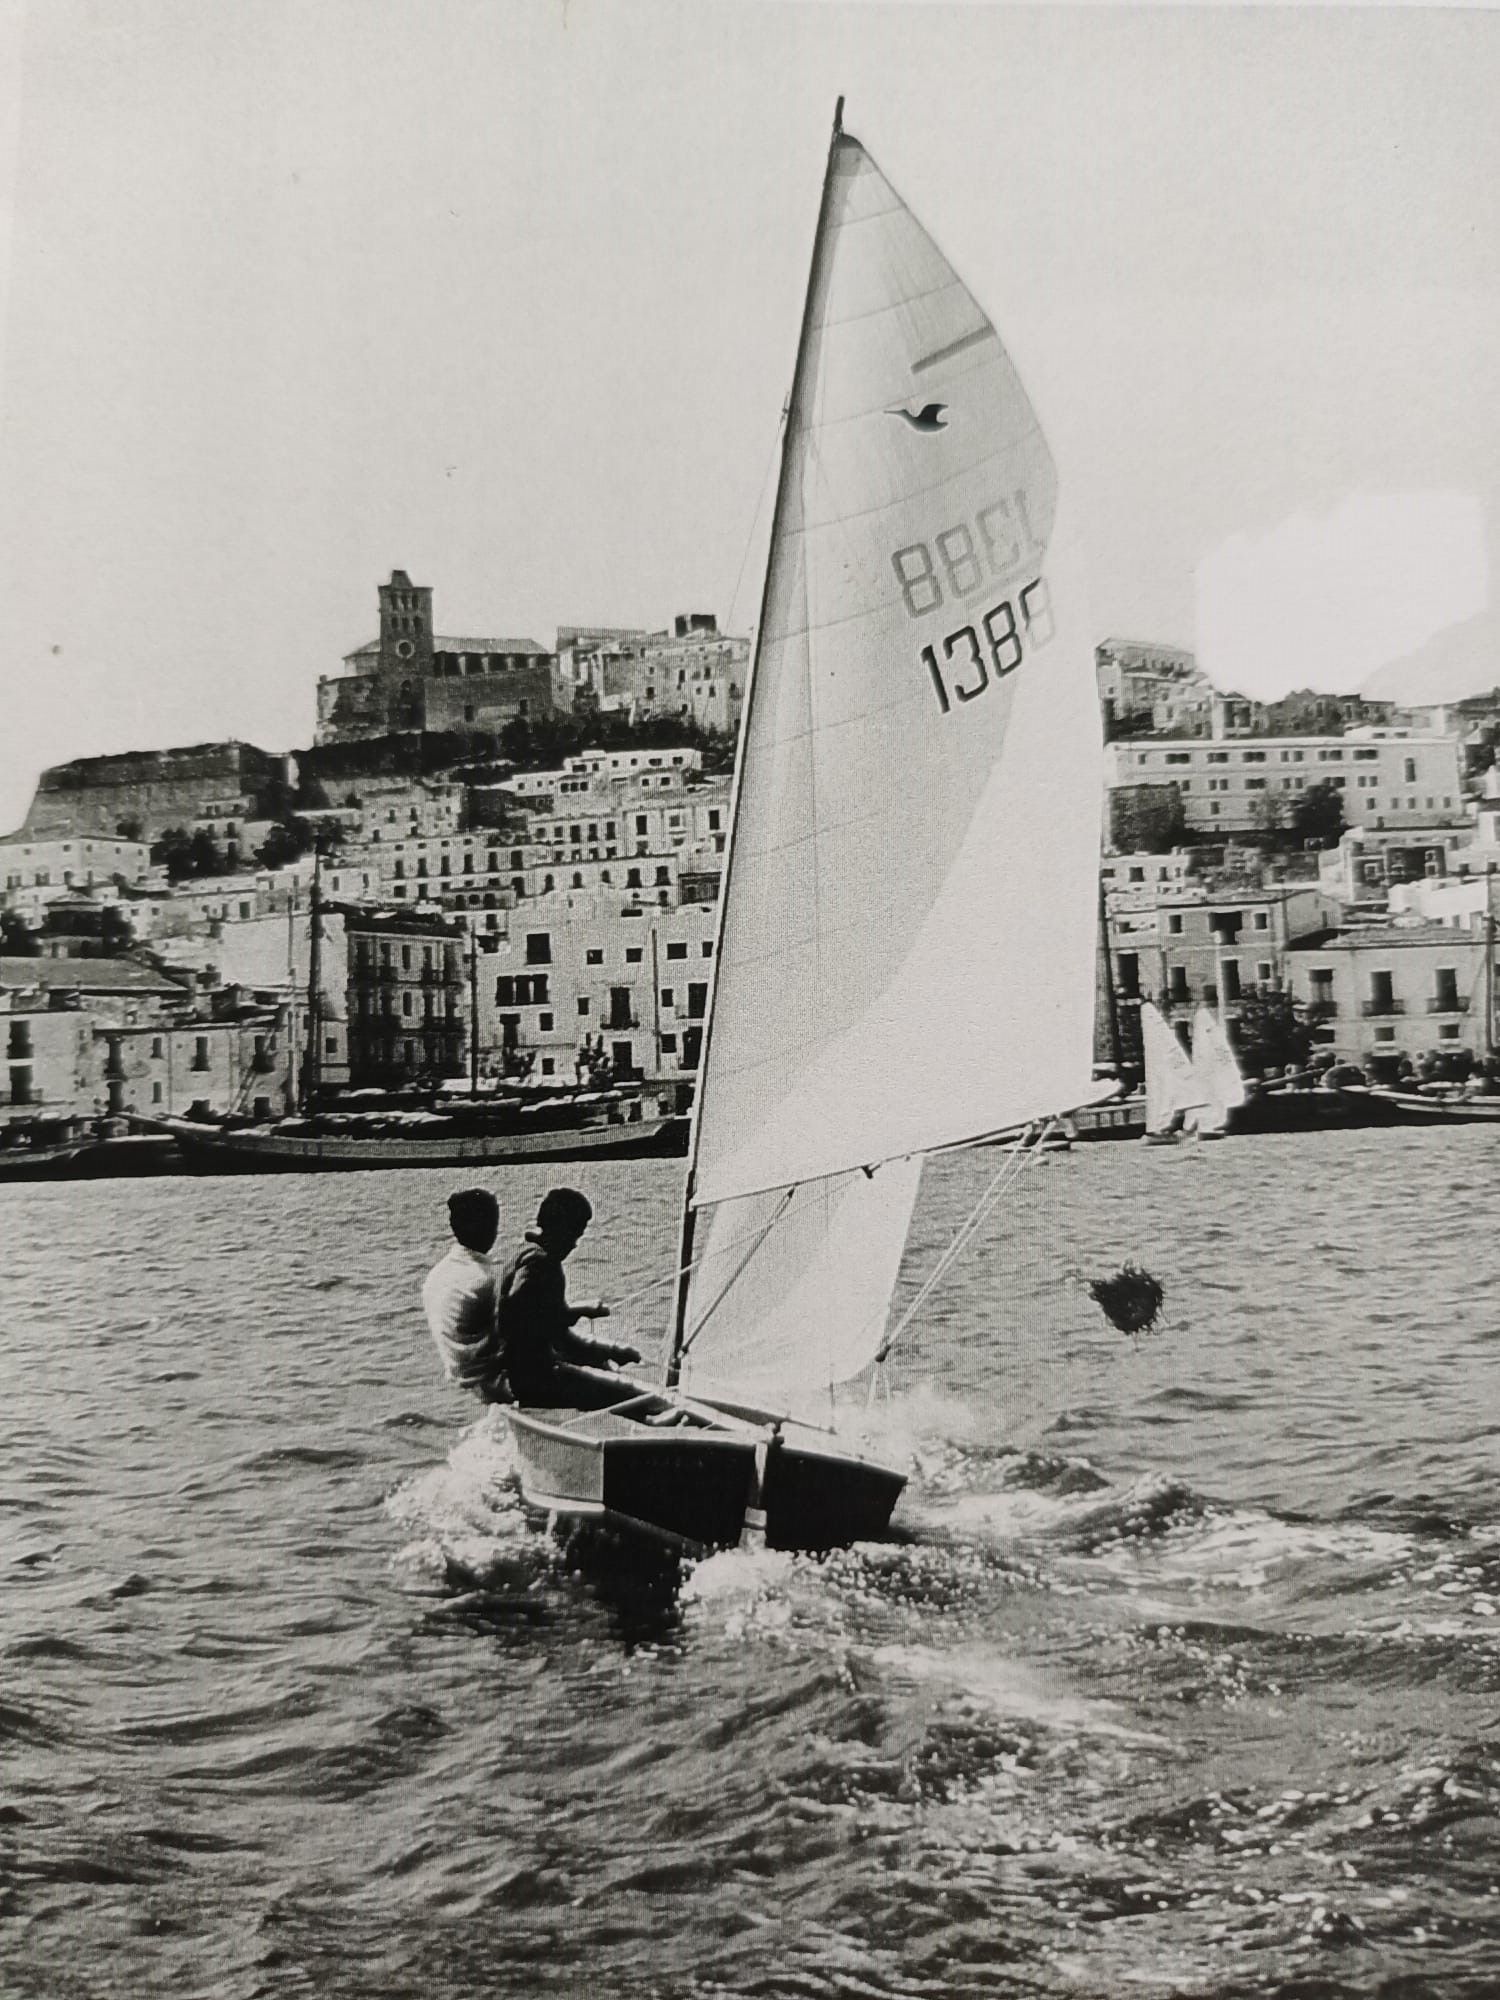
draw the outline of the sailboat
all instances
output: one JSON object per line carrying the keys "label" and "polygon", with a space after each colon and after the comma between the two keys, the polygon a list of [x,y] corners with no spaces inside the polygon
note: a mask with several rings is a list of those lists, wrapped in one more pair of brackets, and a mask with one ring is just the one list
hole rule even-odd
{"label": "sailboat", "polygon": [[1140,1015],[1145,1081],[1146,1107],[1145,1139],[1150,1144],[1175,1143],[1184,1120],[1207,1103],[1191,1059],[1156,1005],[1148,999],[1141,1002]]}
{"label": "sailboat", "polygon": [[1230,1113],[1246,1102],[1247,1093],[1240,1067],[1217,1015],[1209,1008],[1200,1005],[1194,1015],[1192,1069],[1200,1104],[1189,1121],[1201,1139],[1221,1138],[1230,1128]]}
{"label": "sailboat", "polygon": [[596,1516],[691,1546],[733,1544],[747,1531],[783,1548],[824,1548],[883,1533],[906,1477],[839,1436],[835,1392],[878,1366],[925,1157],[1041,1121],[1109,1093],[1091,1080],[1095,930],[1102,754],[1090,630],[1051,455],[1017,374],[990,321],[877,165],[836,113],[790,398],[757,644],[745,701],[710,1002],[690,1143],[674,1316],[660,1385],[623,1384],[611,1410],[508,1412],[523,1496],[563,1517]]}
{"label": "sailboat", "polygon": [[470,1082],[468,1099],[434,1096],[424,1108],[329,1103],[322,1086],[323,1027],[335,999],[324,984],[320,856],[315,853],[308,937],[307,1034],[299,1089],[297,987],[292,939],[296,912],[289,912],[288,993],[286,1008],[288,1115],[282,1119],[217,1121],[187,1117],[137,1117],[137,1127],[170,1137],[190,1170],[213,1174],[469,1168],[680,1153],[687,1132],[663,1092],[631,1088],[491,1092],[481,1097],[478,1076],[477,944],[470,934]]}

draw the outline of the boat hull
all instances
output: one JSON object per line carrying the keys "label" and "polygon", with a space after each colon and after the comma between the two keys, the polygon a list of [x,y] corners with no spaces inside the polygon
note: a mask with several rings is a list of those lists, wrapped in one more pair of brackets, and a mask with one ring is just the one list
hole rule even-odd
{"label": "boat hull", "polygon": [[78,1169],[78,1163],[94,1143],[86,1139],[59,1145],[11,1146],[0,1148],[0,1181],[63,1178],[71,1177]]}
{"label": "boat hull", "polygon": [[687,1123],[677,1117],[589,1127],[559,1128],[531,1133],[447,1135],[439,1137],[369,1137],[345,1134],[290,1134],[246,1129],[226,1131],[184,1120],[152,1121],[152,1129],[171,1132],[186,1163],[195,1171],[209,1173],[335,1172],[433,1167],[448,1168],[671,1155],[682,1152]]}
{"label": "boat hull", "polygon": [[[647,1392],[620,1408],[592,1411],[512,1409],[507,1412],[523,1497],[528,1504],[564,1519],[599,1521],[688,1552],[735,1545],[745,1533],[747,1509],[765,1512],[764,1544],[775,1549],[820,1551],[884,1535],[906,1480],[903,1472],[840,1448],[834,1439],[818,1431],[764,1415],[760,1423],[730,1406]],[[683,1422],[663,1428],[648,1421],[676,1410],[686,1413]]]}
{"label": "boat hull", "polygon": [[1359,1109],[1366,1122],[1438,1124],[1459,1123],[1500,1123],[1500,1096],[1470,1097],[1431,1097],[1420,1093],[1378,1089],[1367,1086],[1344,1085],[1328,1095],[1335,1095]]}

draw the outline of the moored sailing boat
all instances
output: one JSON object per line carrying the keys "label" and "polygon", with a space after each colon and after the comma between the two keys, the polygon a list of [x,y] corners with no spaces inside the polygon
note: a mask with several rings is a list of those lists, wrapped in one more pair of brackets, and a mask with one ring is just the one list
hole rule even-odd
{"label": "moored sailing boat", "polygon": [[1140,1013],[1146,1101],[1145,1138],[1149,1144],[1176,1143],[1184,1118],[1206,1104],[1205,1095],[1192,1061],[1156,1005],[1148,999],[1141,1002]]}
{"label": "moored sailing boat", "polygon": [[1247,1092],[1239,1065],[1225,1032],[1213,1010],[1201,1005],[1194,1014],[1192,1072],[1197,1087],[1198,1107],[1187,1119],[1200,1138],[1210,1139],[1222,1136],[1230,1129],[1231,1113],[1245,1103]]}
{"label": "moored sailing boat", "polygon": [[1101,743],[1091,636],[1062,516],[1057,474],[1029,401],[992,325],[863,147],[835,122],[786,427],[757,649],[747,695],[685,1199],[678,1293],[664,1384],[599,1413],[511,1412],[523,1493],[564,1515],[601,1515],[693,1544],[731,1541],[761,1518],[771,1545],[818,1548],[883,1531],[905,1476],[843,1443],[827,1423],[835,1390],[879,1360],[924,1156],[1045,1118],[1104,1094],[1090,1079]]}

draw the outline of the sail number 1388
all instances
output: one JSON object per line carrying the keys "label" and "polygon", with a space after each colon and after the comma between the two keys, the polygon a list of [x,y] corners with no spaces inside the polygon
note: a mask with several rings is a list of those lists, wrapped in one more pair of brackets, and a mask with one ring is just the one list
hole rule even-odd
{"label": "sail number 1388", "polygon": [[984,692],[993,679],[996,683],[1015,670],[1028,654],[1047,644],[1054,634],[1055,623],[1045,578],[1039,576],[1022,588],[1013,601],[1007,598],[985,613],[976,624],[967,624],[944,637],[938,646],[923,646],[920,657],[928,670],[942,713],[949,713],[954,699],[965,704]]}

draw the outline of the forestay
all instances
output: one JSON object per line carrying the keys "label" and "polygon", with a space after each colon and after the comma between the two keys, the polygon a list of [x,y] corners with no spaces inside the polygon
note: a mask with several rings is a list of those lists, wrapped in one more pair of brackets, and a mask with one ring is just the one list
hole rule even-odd
{"label": "forestay", "polygon": [[[1031,406],[991,324],[859,143],[836,132],[816,244],[744,737],[696,1135],[694,1203],[730,1205],[712,1220],[683,1325],[691,1365],[735,1349],[735,1329],[758,1323],[768,1381],[796,1347],[826,1346],[836,1317],[839,1351],[816,1362],[853,1374],[874,1353],[916,1190],[917,1168],[894,1164],[1090,1100],[1101,739],[1089,619],[1062,530],[1056,471]],[[850,1323],[874,1319],[869,1341],[843,1340]]]}

